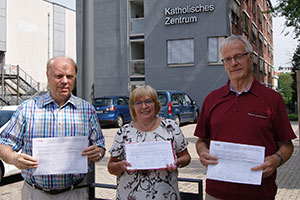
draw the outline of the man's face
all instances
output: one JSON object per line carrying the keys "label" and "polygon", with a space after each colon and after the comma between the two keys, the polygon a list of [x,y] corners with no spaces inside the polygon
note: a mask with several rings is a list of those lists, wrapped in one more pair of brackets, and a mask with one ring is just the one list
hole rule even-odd
{"label": "man's face", "polygon": [[236,41],[227,45],[227,46],[223,48],[222,52],[222,56],[225,61],[224,65],[227,73],[230,79],[230,80],[235,81],[244,80],[248,78],[252,77],[252,53],[248,53],[246,52],[244,43],[240,41]]}
{"label": "man's face", "polygon": [[54,61],[47,74],[48,83],[51,97],[55,100],[58,105],[61,106],[67,101],[74,87],[76,76],[75,66],[73,66],[73,63],[67,58],[63,57],[59,57],[54,60]]}

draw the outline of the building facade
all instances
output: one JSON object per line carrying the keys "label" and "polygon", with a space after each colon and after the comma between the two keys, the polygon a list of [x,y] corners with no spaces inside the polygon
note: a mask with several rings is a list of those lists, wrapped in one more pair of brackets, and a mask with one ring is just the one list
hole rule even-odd
{"label": "building facade", "polygon": [[[172,0],[154,0],[150,1],[138,0],[126,0],[122,1],[114,0],[107,1],[101,0],[94,2],[94,33],[95,41],[94,96],[121,95],[129,95],[132,90],[138,86],[148,84],[158,90],[182,90],[186,92],[201,105],[204,98],[211,91],[225,84],[228,78],[221,60],[219,45],[224,38],[232,34],[244,35],[253,44],[254,54],[254,65],[253,70],[257,79],[272,88],[273,67],[272,17],[266,13],[272,6],[269,0]],[[82,1],[77,1],[77,54],[79,66],[82,59],[81,45],[82,21]],[[83,90],[78,83],[78,91]]]}
{"label": "building facade", "polygon": [[3,73],[1,83],[1,96],[8,95],[9,92],[15,92],[16,86],[12,85],[12,81],[4,80],[10,73],[14,74],[18,66],[22,80],[30,77],[30,80],[24,80],[24,84],[38,84],[37,90],[47,90],[46,64],[48,59],[55,56],[68,56],[76,60],[76,16],[75,11],[51,2],[44,0],[0,0],[0,65]]}

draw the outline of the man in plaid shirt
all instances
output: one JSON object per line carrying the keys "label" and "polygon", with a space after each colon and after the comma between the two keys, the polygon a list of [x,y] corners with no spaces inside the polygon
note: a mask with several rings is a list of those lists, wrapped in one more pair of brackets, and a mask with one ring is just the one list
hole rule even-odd
{"label": "man in plaid shirt", "polygon": [[[7,127],[0,138],[0,156],[6,163],[14,165],[23,171],[21,173],[25,181],[22,190],[22,200],[34,199],[88,199],[88,193],[83,180],[86,174],[69,174],[33,175],[33,171],[37,168],[39,164],[37,159],[32,156],[32,144],[33,138],[65,137],[78,136],[88,136],[89,146],[83,150],[81,156],[87,156],[88,160],[96,162],[101,160],[105,153],[104,138],[94,108],[90,103],[71,94],[74,87],[77,71],[77,65],[72,59],[64,57],[57,57],[49,60],[47,64],[47,77],[49,88],[49,92],[43,95],[28,100],[22,103],[13,115]],[[22,149],[22,153],[15,153]]]}

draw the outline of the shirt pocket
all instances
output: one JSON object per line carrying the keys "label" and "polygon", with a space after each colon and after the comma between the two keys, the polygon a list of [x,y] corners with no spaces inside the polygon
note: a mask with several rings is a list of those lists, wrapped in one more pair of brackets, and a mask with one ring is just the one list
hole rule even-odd
{"label": "shirt pocket", "polygon": [[255,119],[259,119],[268,120],[269,118],[268,113],[263,111],[253,110],[249,110],[248,115],[250,117]]}

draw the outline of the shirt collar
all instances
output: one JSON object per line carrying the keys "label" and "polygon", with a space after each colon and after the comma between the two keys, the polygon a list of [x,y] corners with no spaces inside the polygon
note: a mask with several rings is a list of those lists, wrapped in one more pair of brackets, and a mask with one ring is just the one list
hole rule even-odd
{"label": "shirt collar", "polygon": [[[43,107],[50,104],[56,104],[58,106],[54,99],[51,96],[49,91],[44,95],[43,102]],[[71,94],[70,98],[67,101],[62,107],[63,107],[68,104],[70,104],[74,106],[75,108],[76,106],[76,101],[75,96]]]}
{"label": "shirt collar", "polygon": [[259,96],[259,83],[254,77],[252,84],[243,92],[239,94],[232,89],[230,82],[230,80],[228,80],[226,85],[223,90],[223,95],[224,97],[229,95],[231,91],[232,92],[233,92],[239,95],[246,92],[249,92],[256,96]]}

